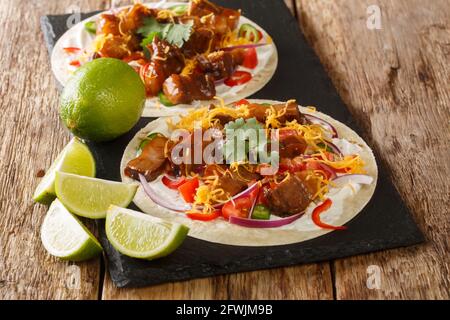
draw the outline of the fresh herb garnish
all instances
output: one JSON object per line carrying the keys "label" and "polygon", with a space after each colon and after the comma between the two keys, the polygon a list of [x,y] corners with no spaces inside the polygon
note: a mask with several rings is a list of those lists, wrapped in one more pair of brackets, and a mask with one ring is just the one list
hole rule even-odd
{"label": "fresh herb garnish", "polygon": [[144,39],[141,44],[146,43],[146,44],[150,43],[153,39],[155,35],[157,35],[171,44],[180,47],[182,47],[185,42],[189,40],[192,30],[193,24],[192,20],[185,24],[159,23],[155,18],[151,17],[144,18],[143,26],[137,30],[138,33],[144,36]]}
{"label": "fresh herb garnish", "polygon": [[96,23],[95,21],[89,21],[84,24],[84,26],[85,30],[90,33],[92,34],[96,34],[96,28],[97,30]]}

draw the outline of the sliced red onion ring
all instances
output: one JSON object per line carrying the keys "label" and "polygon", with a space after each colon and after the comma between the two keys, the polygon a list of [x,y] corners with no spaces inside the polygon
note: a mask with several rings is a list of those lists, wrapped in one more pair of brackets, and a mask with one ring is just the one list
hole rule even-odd
{"label": "sliced red onion ring", "polygon": [[246,49],[255,48],[267,45],[269,45],[269,43],[260,43],[256,44],[253,44],[239,45],[227,47],[222,48],[219,50],[226,51],[231,51],[237,49]]}
{"label": "sliced red onion ring", "polygon": [[168,199],[164,199],[152,188],[143,175],[139,174],[139,178],[142,186],[145,192],[150,199],[155,203],[160,206],[168,209],[173,211],[182,212],[192,209],[192,206],[188,204],[184,205],[175,204],[172,200]]}
{"label": "sliced red onion ring", "polygon": [[352,182],[360,184],[368,185],[372,183],[374,179],[370,176],[361,174],[346,174],[348,175],[343,175],[336,178],[332,181],[338,186],[341,186],[346,184],[350,182]]}
{"label": "sliced red onion ring", "polygon": [[303,212],[289,217],[275,220],[262,220],[250,219],[232,216],[230,216],[229,221],[230,223],[249,228],[274,228],[283,226],[291,223],[295,221],[301,217],[305,213]]}
{"label": "sliced red onion ring", "polygon": [[314,124],[318,124],[326,128],[333,133],[332,137],[334,138],[338,138],[338,134],[336,129],[328,122],[320,118],[310,114],[305,113],[303,114],[307,120]]}
{"label": "sliced red onion ring", "polygon": [[339,148],[333,143],[329,141],[325,141],[325,142],[329,148],[330,147],[333,151],[333,153],[334,153],[340,156],[343,156],[343,154]]}

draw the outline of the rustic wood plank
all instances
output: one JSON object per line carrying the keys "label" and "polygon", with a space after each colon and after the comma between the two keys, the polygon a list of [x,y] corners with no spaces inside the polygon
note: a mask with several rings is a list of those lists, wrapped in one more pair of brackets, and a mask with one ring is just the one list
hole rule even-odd
{"label": "rustic wood plank", "polygon": [[50,68],[48,55],[40,30],[39,17],[49,13],[64,13],[70,5],[75,4],[86,10],[94,9],[102,7],[100,2],[86,0],[76,1],[70,0],[41,2],[21,0],[3,0],[0,5],[0,38],[5,39],[1,44],[0,67],[0,108],[2,112],[0,119],[0,131],[2,135],[0,150],[0,211],[2,215],[0,222],[0,299],[98,299],[100,260],[77,264],[58,261],[48,255],[42,246],[39,235],[40,226],[47,207],[34,204],[31,198],[39,179],[35,176],[39,170],[48,168],[58,153],[69,139],[69,135],[63,128],[59,120],[57,111],[58,95]]}
{"label": "rustic wood plank", "polygon": [[[222,276],[171,284],[165,284],[148,288],[130,289],[118,289],[112,283],[107,273],[105,277],[102,299],[333,299],[333,293],[329,263],[322,263],[313,265],[284,268]],[[294,15],[294,1],[286,0]],[[128,4],[130,0],[120,0],[120,5]]]}
{"label": "rustic wood plank", "polygon": [[[428,239],[428,244],[415,248],[402,249],[341,260],[334,262],[337,299],[376,299],[395,298],[408,299],[427,298],[446,299],[450,298],[449,259],[449,190],[448,177],[450,173],[449,155],[450,83],[449,49],[450,45],[450,19],[447,0],[435,0],[425,4],[419,0],[373,1],[364,0],[332,1],[321,0],[315,1],[297,0],[297,12],[301,19],[301,25],[311,43],[327,68],[340,94],[363,128],[365,137],[382,157],[378,160],[388,164],[397,187]],[[367,7],[375,3],[380,6],[382,14],[382,30],[370,30],[366,27]],[[371,264],[381,267],[381,286],[379,290],[367,289],[367,269]]]}

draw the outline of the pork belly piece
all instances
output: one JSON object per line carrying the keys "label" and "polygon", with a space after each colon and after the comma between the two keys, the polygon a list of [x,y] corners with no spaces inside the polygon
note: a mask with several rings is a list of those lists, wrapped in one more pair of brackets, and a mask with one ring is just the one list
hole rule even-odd
{"label": "pork belly piece", "polygon": [[192,58],[198,54],[202,54],[206,52],[210,49],[211,50],[215,50],[216,46],[216,40],[214,31],[212,29],[205,27],[199,27],[194,29],[188,41],[183,45],[182,50],[184,55],[188,58]]}
{"label": "pork belly piece", "polygon": [[125,175],[134,179],[139,180],[139,174],[144,175],[147,181],[151,181],[155,179],[163,172],[166,163],[165,148],[168,139],[162,136],[158,136],[146,144],[141,153],[138,157],[130,161],[127,165],[125,169]]}
{"label": "pork belly piece", "polygon": [[291,135],[283,138],[281,139],[280,137],[279,154],[282,159],[283,158],[287,158],[292,159],[303,154],[308,146],[305,140],[300,136],[295,134],[296,135]]}
{"label": "pork belly piece", "polygon": [[[302,124],[306,124],[308,123],[305,117],[300,111],[296,102],[292,100],[287,102],[284,104],[276,104],[272,106],[277,112],[282,112],[285,108],[286,110],[285,114],[278,119],[283,125],[286,121],[290,121],[297,120],[298,123]],[[248,106],[249,110],[249,114],[248,118],[256,118],[260,122],[264,123],[267,117],[266,113],[268,106],[260,104],[251,104]]]}
{"label": "pork belly piece", "polygon": [[312,200],[312,197],[307,187],[299,177],[295,175],[291,175],[289,178],[277,185],[274,189],[270,189],[267,191],[266,198],[269,206],[274,214],[284,218],[304,211],[308,207]]}
{"label": "pork belly piece", "polygon": [[203,25],[210,27],[214,30],[214,32],[221,35],[225,35],[227,33],[236,29],[238,25],[241,14],[239,10],[235,10],[222,7],[214,4],[206,0],[192,0],[189,5],[188,11],[188,15],[193,16],[200,17],[202,21]]}
{"label": "pork belly piece", "polygon": [[151,61],[149,65],[142,70],[141,77],[144,82],[148,96],[156,96],[162,89],[164,81],[171,75],[180,73],[183,69],[185,65],[183,55],[178,47],[171,45],[166,40],[161,40],[157,37],[155,37],[149,49],[151,53]]}
{"label": "pork belly piece", "polygon": [[230,52],[220,51],[214,52],[207,55],[201,55],[196,58],[199,67],[203,73],[211,75],[215,80],[219,80],[228,78],[232,75],[236,68],[238,66],[242,64],[244,59],[244,54],[243,50],[234,50]]}
{"label": "pork belly piece", "polygon": [[195,73],[190,75],[185,75],[173,74],[163,83],[163,92],[172,104],[188,104],[195,100],[212,100],[216,94],[214,80],[211,76],[198,73]]}

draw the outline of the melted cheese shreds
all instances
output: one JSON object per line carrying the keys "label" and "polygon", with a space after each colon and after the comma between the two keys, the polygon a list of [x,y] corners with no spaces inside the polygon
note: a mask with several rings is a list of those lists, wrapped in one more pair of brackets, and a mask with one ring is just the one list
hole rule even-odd
{"label": "melted cheese shreds", "polygon": [[[191,131],[193,130],[195,125],[199,124],[202,129],[208,129],[214,126],[217,122],[216,116],[221,115],[227,115],[232,117],[236,119],[246,117],[249,113],[247,105],[239,105],[241,106],[233,107],[219,106],[212,109],[211,110],[207,107],[202,107],[190,112],[185,116],[181,116],[180,121],[176,124],[176,128],[181,129],[185,129]],[[223,100],[221,104],[223,105]]]}

